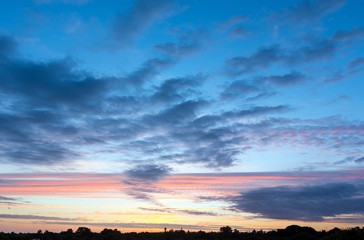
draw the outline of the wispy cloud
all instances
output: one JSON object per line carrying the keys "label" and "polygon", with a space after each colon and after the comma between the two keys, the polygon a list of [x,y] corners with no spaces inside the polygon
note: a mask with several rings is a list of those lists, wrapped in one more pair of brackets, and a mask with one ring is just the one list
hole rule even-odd
{"label": "wispy cloud", "polygon": [[180,35],[178,42],[168,42],[161,44],[154,45],[153,47],[157,50],[171,56],[181,57],[197,53],[202,49],[204,43],[208,37],[207,29],[200,28],[195,29],[181,30],[173,30]]}
{"label": "wispy cloud", "polygon": [[275,15],[278,18],[282,18],[285,22],[289,23],[300,24],[314,23],[320,20],[324,17],[335,12],[345,5],[346,0],[325,0],[321,1],[311,0],[305,0],[298,3],[291,7],[285,8],[279,14]]}
{"label": "wispy cloud", "polygon": [[111,32],[109,37],[104,41],[108,42],[106,47],[110,47],[115,49],[122,48],[133,45],[134,41],[139,37],[141,33],[153,23],[156,19],[165,17],[164,10],[172,5],[174,1],[164,0],[160,0],[151,2],[144,0],[137,0],[134,4],[129,11],[117,15],[112,26]]}
{"label": "wispy cloud", "polygon": [[74,219],[69,218],[53,217],[46,216],[32,215],[25,215],[7,214],[0,214],[0,218],[5,219],[24,219],[41,220],[63,220],[67,221],[72,220],[76,220]]}

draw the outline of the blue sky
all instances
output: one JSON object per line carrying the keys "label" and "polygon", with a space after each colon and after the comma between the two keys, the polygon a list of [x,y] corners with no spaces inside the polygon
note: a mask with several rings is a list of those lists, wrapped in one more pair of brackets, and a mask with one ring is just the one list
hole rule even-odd
{"label": "blue sky", "polygon": [[[136,231],[149,230],[156,231],[164,224],[212,230],[228,224],[241,229],[282,227],[290,223],[309,224],[318,228],[329,228],[335,225],[344,227],[363,222],[364,141],[363,104],[364,36],[363,1],[326,0],[318,1],[171,1],[167,0],[145,1],[36,0],[32,1],[3,1],[0,5],[0,175],[0,223],[7,223],[5,230],[36,231],[32,226],[51,227],[56,230],[82,223],[100,230],[106,224]],[[130,206],[136,214],[131,217],[125,212],[114,213],[104,210],[112,207]],[[263,210],[255,204],[259,195],[263,204],[272,196],[275,204]],[[331,206],[318,212],[304,201],[310,195],[317,206]],[[83,205],[87,198],[87,210],[79,212],[69,210]],[[297,213],[292,207],[300,205],[304,213]],[[279,214],[280,208],[289,213],[286,217]],[[139,213],[151,218],[139,219]],[[282,206],[283,199],[291,204]],[[241,226],[249,220],[249,226]],[[173,187],[186,192],[182,194]]]}

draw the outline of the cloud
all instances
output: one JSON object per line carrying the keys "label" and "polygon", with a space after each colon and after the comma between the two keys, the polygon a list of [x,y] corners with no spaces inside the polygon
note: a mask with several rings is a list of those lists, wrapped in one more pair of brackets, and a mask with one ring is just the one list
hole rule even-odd
{"label": "cloud", "polygon": [[228,59],[225,63],[225,68],[230,75],[236,76],[254,72],[258,70],[265,69],[277,64],[283,64],[287,66],[307,64],[316,61],[320,61],[331,58],[335,54],[338,47],[336,41],[326,38],[321,39],[311,39],[303,44],[298,44],[297,47],[289,48],[284,48],[278,44],[262,47],[257,50],[249,56],[239,56]]}
{"label": "cloud", "polygon": [[158,103],[172,103],[178,101],[182,101],[192,95],[196,95],[196,91],[195,88],[201,85],[204,81],[206,77],[199,75],[190,76],[179,78],[168,79],[164,81],[158,86],[155,87],[155,91],[151,98],[152,101]]}
{"label": "cloud", "polygon": [[336,31],[334,34],[332,38],[335,40],[340,41],[346,41],[351,40],[364,39],[364,28],[358,28],[348,31],[342,31],[344,30]]}
{"label": "cloud", "polygon": [[291,71],[293,72],[283,75],[274,75],[266,77],[258,77],[259,81],[264,82],[270,83],[279,87],[288,87],[298,85],[304,82],[307,78],[301,73],[296,71]]}
{"label": "cloud", "polygon": [[12,38],[8,36],[0,36],[0,62],[2,57],[6,57],[15,52],[17,45],[16,41]]}
{"label": "cloud", "polygon": [[302,60],[307,62],[320,60],[327,59],[333,56],[333,55],[337,49],[337,44],[336,42],[329,39],[321,39],[317,40],[314,40],[310,41],[310,43],[301,47],[297,50],[292,52],[291,56],[286,60],[290,59],[296,63],[302,61]]}
{"label": "cloud", "polygon": [[230,34],[232,35],[230,36],[237,37],[246,37],[249,32],[249,30],[242,26],[238,26],[232,29]]}
{"label": "cloud", "polygon": [[227,20],[221,23],[218,28],[219,31],[223,31],[224,32],[230,29],[239,24],[248,20],[248,16],[244,15],[234,15]]}
{"label": "cloud", "polygon": [[[6,204],[10,206],[12,206],[20,204],[25,204],[29,202],[24,201],[20,198],[16,198],[0,196],[0,204]],[[1,180],[0,182],[1,184]],[[10,211],[10,208],[9,209]]]}
{"label": "cloud", "polygon": [[162,229],[166,228],[171,229],[179,229],[181,228],[195,230],[213,230],[217,231],[222,226],[218,225],[199,225],[193,224],[195,225],[183,224],[161,223],[142,223],[134,222],[130,223],[120,222],[112,222],[108,223],[102,222],[88,222],[82,221],[84,222],[70,221],[40,221],[32,223],[36,224],[50,224],[63,225],[70,226],[68,225],[83,226],[94,226],[110,228],[110,227],[115,228],[124,228],[128,229],[132,228],[136,228],[144,230],[149,229]]}
{"label": "cloud", "polygon": [[288,106],[284,105],[280,105],[278,106],[256,106],[249,109],[242,110],[234,112],[234,111],[229,112],[225,112],[223,116],[225,117],[234,118],[247,117],[264,115],[268,114],[285,112],[289,110],[290,109]]}
{"label": "cloud", "polygon": [[238,135],[239,130],[234,126],[221,126],[221,124],[231,121],[233,122],[239,119],[253,117],[281,112],[289,110],[288,106],[280,106],[268,107],[258,106],[247,109],[234,111],[228,111],[224,112],[219,115],[209,115],[196,118],[191,122],[182,122],[175,126],[171,132],[170,138],[174,139],[175,141],[183,143],[187,149],[179,154],[174,154],[165,156],[175,160],[176,161],[192,163],[201,163],[210,168],[217,168],[217,169],[230,166],[235,162],[236,156],[243,153],[250,148],[249,146],[241,147],[240,144],[244,143],[248,140],[240,133]]}
{"label": "cloud", "polygon": [[196,53],[202,49],[203,44],[202,44],[207,37],[208,34],[206,30],[201,28],[197,28],[199,29],[184,30],[186,31],[181,30],[177,32],[181,35],[177,43],[171,42],[164,43],[162,44],[158,44],[153,46],[155,49],[160,51],[168,55],[175,56],[181,56],[179,57],[190,55]]}
{"label": "cloud", "polygon": [[255,96],[250,97],[246,98],[246,101],[251,102],[251,101],[255,101],[269,98],[277,95],[277,93],[275,92],[262,92],[260,93]]}
{"label": "cloud", "polygon": [[124,172],[124,174],[128,177],[128,181],[133,180],[145,182],[154,182],[159,180],[165,177],[170,174],[171,168],[168,167],[163,165],[147,164],[145,165],[139,165],[135,167]]}
{"label": "cloud", "polygon": [[150,188],[137,188],[131,190],[126,193],[128,195],[135,199],[150,203],[159,206],[163,206],[150,194],[152,193],[154,189]]}
{"label": "cloud", "polygon": [[349,63],[348,68],[352,69],[355,68],[359,67],[364,65],[364,58],[362,57],[360,58],[358,58],[353,60]]}
{"label": "cloud", "polygon": [[347,101],[351,99],[350,97],[345,95],[341,95],[341,96],[336,97],[327,102],[325,105],[330,105],[338,103],[343,101]]}
{"label": "cloud", "polygon": [[201,215],[214,216],[218,216],[218,214],[214,212],[206,211],[193,210],[183,209],[164,208],[145,208],[142,207],[138,208],[144,211],[162,212],[169,213],[185,214],[190,215]]}
{"label": "cloud", "polygon": [[[98,93],[105,89],[108,82],[106,79],[97,79],[90,75],[74,70],[76,63],[71,59],[66,58],[61,60],[53,61],[46,63],[40,63],[11,59],[2,64],[3,71],[0,74],[3,80],[0,84],[1,90],[5,93],[24,98],[31,101],[40,107],[46,108],[51,107],[57,107],[61,105],[71,107],[81,104],[84,109],[92,108],[92,105],[96,104],[94,101],[99,97]],[[93,95],[93,98],[88,97]]]}
{"label": "cloud", "polygon": [[17,199],[15,198],[11,198],[0,196],[0,201],[5,201],[3,200],[8,201],[17,201]]}
{"label": "cloud", "polygon": [[364,212],[364,198],[360,197],[362,189],[351,183],[332,183],[328,184],[311,186],[300,186],[290,187],[284,186],[264,188],[253,190],[243,193],[239,196],[232,198],[232,202],[236,209],[244,212],[255,213],[259,217],[274,219],[282,219],[308,221],[324,221],[325,217],[333,217],[342,214],[355,214]]}
{"label": "cloud", "polygon": [[277,62],[284,60],[286,58],[279,45],[272,45],[272,46],[261,48],[250,56],[248,57],[235,57],[227,60],[226,64],[230,72],[234,74],[239,75],[243,73],[254,71],[258,68],[265,68],[270,65]]}
{"label": "cloud", "polygon": [[324,80],[323,84],[325,84],[336,83],[336,82],[351,78],[352,77],[361,72],[364,70],[364,58],[360,58],[360,57],[353,60],[344,68],[338,69],[340,70],[332,71],[332,72],[327,79]]}
{"label": "cloud", "polygon": [[335,12],[341,8],[346,2],[346,0],[306,0],[298,3],[291,7],[283,9],[281,13],[274,14],[274,16],[285,21],[286,23],[305,24],[311,24],[316,22],[320,20],[324,17]]}
{"label": "cloud", "polygon": [[[88,73],[75,70],[75,62],[69,58],[46,62],[33,62],[10,56],[0,62],[1,69],[0,76],[0,91],[7,102],[2,102],[2,111],[0,111],[1,139],[4,145],[0,146],[0,153],[2,160],[17,163],[34,163],[39,164],[59,162],[76,157],[78,153],[72,152],[66,141],[76,134],[81,134],[79,126],[73,120],[85,113],[90,113],[97,109],[100,113],[104,108],[105,98],[113,81],[113,78],[97,78]],[[2,41],[2,49],[8,53],[13,45],[11,39],[6,39],[6,44]],[[58,137],[62,137],[63,141],[59,141]]]}
{"label": "cloud", "polygon": [[196,116],[196,112],[202,107],[208,103],[202,100],[195,100],[197,101],[189,100],[191,101],[186,101],[172,106],[154,115],[145,115],[143,118],[143,122],[148,125],[156,127],[161,125],[166,126],[171,126],[176,127],[181,124],[182,125],[186,123],[186,121],[193,120]]}
{"label": "cloud", "polygon": [[161,191],[154,187],[154,183],[158,182],[169,175],[172,169],[165,165],[159,164],[161,165],[153,164],[140,164],[124,172],[126,178],[123,182],[133,187],[128,190],[126,194],[136,199],[149,202],[155,205],[162,206],[162,204],[153,197],[152,193],[157,193]]}
{"label": "cloud", "polygon": [[364,157],[362,157],[355,159],[354,162],[357,163],[364,163]]}
{"label": "cloud", "polygon": [[0,218],[5,219],[25,219],[42,220],[62,220],[66,221],[75,220],[75,219],[68,218],[52,217],[45,216],[31,215],[24,215],[6,214],[0,214]]}
{"label": "cloud", "polygon": [[213,212],[202,211],[192,210],[179,210],[178,212],[190,215],[202,215],[213,216],[217,216],[217,214]]}
{"label": "cloud", "polygon": [[[302,144],[306,146],[315,145],[349,155],[360,146],[361,130],[348,136],[349,129],[361,129],[362,126],[336,119],[328,121],[311,120],[310,124],[301,119],[273,119],[268,117],[274,114],[281,114],[293,109],[289,105],[256,105],[251,102],[273,96],[268,85],[281,86],[293,86],[304,81],[306,77],[301,72],[292,71],[282,75],[272,75],[256,77],[249,81],[244,78],[226,83],[217,99],[206,95],[203,88],[210,76],[199,74],[168,78],[163,78],[160,73],[174,64],[175,60],[155,58],[147,60],[134,70],[122,77],[96,76],[91,73],[79,70],[76,61],[70,58],[39,62],[27,60],[10,54],[12,46],[17,44],[13,39],[8,39],[1,44],[7,57],[2,59],[0,76],[3,80],[0,84],[0,90],[6,101],[1,102],[0,121],[1,126],[0,133],[0,155],[3,162],[18,164],[60,164],[74,160],[85,159],[84,155],[103,152],[117,156],[123,159],[133,159],[136,166],[147,162],[166,167],[170,164],[183,163],[218,169],[234,165],[238,159],[242,159],[244,153],[260,144],[274,144],[280,139],[283,144]],[[324,50],[333,40],[311,39],[292,49],[286,49],[277,44],[259,49],[248,57],[239,57],[235,70],[241,72],[261,69],[277,63],[288,64],[298,59],[316,59],[319,51],[327,57],[333,52]],[[221,99],[228,100],[244,100],[243,107],[233,104],[226,108],[218,108],[216,101]],[[356,68],[361,66],[359,57],[350,63]],[[331,133],[338,130],[336,142]],[[246,120],[254,120],[254,124],[246,124]],[[313,134],[320,129],[321,136]],[[264,84],[255,79],[260,77]],[[93,148],[85,149],[91,143]],[[327,44],[314,44],[327,41]]]}
{"label": "cloud", "polygon": [[349,156],[351,157],[347,157],[341,160],[337,161],[333,163],[334,165],[343,164],[350,162],[351,162],[356,158]]}
{"label": "cloud", "polygon": [[50,164],[67,161],[72,158],[78,156],[78,154],[72,151],[67,148],[63,147],[59,144],[56,144],[43,141],[34,141],[26,144],[18,144],[18,146],[13,145],[13,149],[0,148],[1,152],[0,156],[6,157],[4,158],[15,163],[32,164]]}
{"label": "cloud", "polygon": [[59,3],[68,4],[79,5],[83,5],[88,3],[92,1],[93,0],[35,0],[36,4],[46,4]]}
{"label": "cloud", "polygon": [[123,14],[119,14],[116,18],[112,27],[112,45],[118,47],[125,47],[131,45],[135,39],[139,37],[143,31],[151,25],[156,19],[166,17],[163,13],[168,7],[172,5],[172,1],[166,0],[158,0],[153,2],[146,0],[136,0],[135,3],[129,11]]}
{"label": "cloud", "polygon": [[258,86],[249,84],[246,81],[242,80],[236,80],[226,86],[225,87],[224,91],[220,95],[222,99],[233,99],[239,97],[245,97],[251,93],[257,92],[259,90]]}
{"label": "cloud", "polygon": [[154,80],[152,79],[163,70],[170,66],[174,64],[174,61],[170,59],[159,59],[155,58],[153,59],[147,60],[147,61],[143,63],[141,67],[126,76],[125,79],[126,83],[133,86],[138,87],[142,86],[144,84],[148,81]]}

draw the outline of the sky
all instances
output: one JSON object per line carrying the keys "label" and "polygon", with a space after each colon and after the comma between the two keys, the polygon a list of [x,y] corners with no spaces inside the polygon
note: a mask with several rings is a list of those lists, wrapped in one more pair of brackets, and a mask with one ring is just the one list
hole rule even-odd
{"label": "sky", "polygon": [[96,232],[106,228],[116,228],[123,232],[162,231],[169,229],[216,231],[227,225],[242,231],[278,229],[294,224],[313,227],[318,230],[359,226],[364,224],[364,35],[363,0],[263,0],[259,1],[137,0],[110,1],[92,0],[32,0],[16,1],[6,0],[0,2],[0,231],[11,232],[61,231],[85,226]]}

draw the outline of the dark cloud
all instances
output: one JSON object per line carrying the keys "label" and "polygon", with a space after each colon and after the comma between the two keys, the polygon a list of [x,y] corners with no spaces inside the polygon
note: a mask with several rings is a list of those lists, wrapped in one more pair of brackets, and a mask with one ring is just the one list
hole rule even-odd
{"label": "dark cloud", "polygon": [[346,0],[306,0],[300,2],[296,4],[292,7],[286,8],[280,13],[276,14],[275,17],[282,19],[289,23],[301,24],[314,23],[320,20],[327,15],[335,12],[341,8],[346,2]]}
{"label": "dark cloud", "polygon": [[2,80],[0,84],[0,88],[3,93],[23,98],[27,101],[31,101],[40,108],[55,107],[65,106],[70,108],[81,105],[83,109],[91,109],[100,96],[98,93],[103,91],[106,87],[107,79],[97,79],[85,73],[77,72],[74,68],[76,64],[72,59],[65,59],[44,63],[40,63],[11,59],[1,64],[2,71],[0,73]]}
{"label": "dark cloud", "polygon": [[15,52],[17,45],[16,41],[12,38],[7,36],[0,36],[0,62],[2,57],[8,56],[13,53]]}
{"label": "dark cloud", "polygon": [[281,105],[277,106],[259,106],[253,107],[249,109],[246,109],[238,111],[225,112],[223,116],[225,117],[232,118],[248,117],[257,116],[275,113],[281,113],[287,111],[291,109],[287,106],[285,105]]}
{"label": "dark cloud", "polygon": [[165,53],[172,55],[181,56],[188,55],[192,54],[196,52],[200,49],[200,46],[196,44],[179,44],[168,42],[170,43],[166,43],[159,45],[155,45],[154,48]]}
{"label": "dark cloud", "polygon": [[237,133],[240,131],[233,126],[220,126],[220,124],[229,122],[230,121],[234,122],[239,119],[287,111],[289,108],[286,106],[276,106],[274,107],[255,107],[248,109],[237,111],[233,111],[225,112],[220,115],[209,115],[197,118],[196,118],[191,122],[181,124],[181,127],[174,127],[170,137],[176,141],[181,142],[189,148],[187,150],[176,155],[169,155],[170,158],[177,157],[176,161],[186,162],[201,163],[208,167],[217,169],[231,166],[236,160],[236,156],[245,152],[250,147],[237,147],[248,140],[244,137]]}
{"label": "dark cloud", "polygon": [[301,84],[306,80],[307,80],[306,75],[305,77],[302,73],[295,71],[292,72],[284,75],[274,75],[266,77],[261,77],[260,76],[259,81],[261,81],[273,84],[279,87],[286,87],[293,86]]}
{"label": "dark cloud", "polygon": [[0,204],[7,204],[9,206],[14,206],[20,204],[24,204],[28,203],[27,201],[23,201],[21,198],[17,198],[9,197],[0,196]]}
{"label": "dark cloud", "polygon": [[193,54],[201,50],[202,49],[203,41],[207,38],[208,32],[204,29],[198,28],[200,29],[184,30],[186,31],[181,30],[177,32],[181,35],[177,43],[172,42],[168,42],[163,44],[154,45],[155,49],[172,56],[184,56]]}
{"label": "dark cloud", "polygon": [[221,98],[224,99],[228,99],[226,100],[233,99],[239,97],[245,97],[251,93],[257,92],[259,89],[259,87],[255,85],[252,85],[243,80],[237,80],[231,83],[226,86],[224,91],[221,94]]}
{"label": "dark cloud", "polygon": [[116,17],[112,30],[112,37],[113,39],[112,44],[118,47],[124,47],[132,44],[135,39],[139,36],[141,36],[140,33],[152,24],[157,18],[161,18],[166,17],[163,13],[168,7],[172,5],[172,1],[166,0],[158,0],[153,2],[146,0],[137,0],[130,10],[126,13],[120,14]]}
{"label": "dark cloud", "polygon": [[[244,110],[225,112],[220,115],[213,115],[201,117],[196,119],[188,125],[185,125],[181,128],[174,128],[171,137],[176,140],[184,143],[189,149],[183,153],[182,158],[184,162],[197,162],[202,163],[206,166],[212,168],[221,168],[230,166],[236,161],[236,156],[245,152],[250,147],[236,147],[248,140],[245,137],[238,133],[238,129],[232,126],[217,127],[219,124],[238,119],[255,116],[270,114],[277,112],[287,111],[289,109],[285,106],[278,106],[274,107],[256,107]],[[181,155],[175,156],[180,159]]]}
{"label": "dark cloud", "polygon": [[238,26],[234,28],[231,31],[231,36],[236,37],[246,37],[249,32],[249,30],[242,26]]}
{"label": "dark cloud", "polygon": [[50,164],[59,162],[66,161],[75,157],[79,155],[66,147],[61,146],[61,144],[56,144],[43,141],[33,141],[35,142],[30,142],[26,144],[13,145],[13,149],[0,148],[2,152],[0,155],[11,161],[15,163],[20,163],[43,164]]}
{"label": "dark cloud", "polygon": [[348,79],[363,71],[364,69],[364,58],[357,58],[353,60],[345,67],[335,71],[332,71],[330,75],[324,80],[323,84],[329,84],[338,82],[343,80]]}
{"label": "dark cloud", "polygon": [[320,39],[318,40],[313,40],[309,42],[309,44],[303,46],[292,52],[291,57],[287,58],[288,62],[290,60],[294,62],[294,63],[301,62],[302,60],[307,62],[320,60],[327,59],[333,56],[335,52],[337,49],[337,44],[336,42],[329,39]]}
{"label": "dark cloud", "polygon": [[170,138],[182,143],[188,148],[185,151],[163,156],[163,159],[168,159],[173,161],[188,163],[201,163],[208,167],[217,169],[230,166],[236,161],[236,156],[245,152],[250,147],[237,147],[241,144],[247,141],[247,140],[239,131],[236,127],[227,125],[223,126],[219,125],[230,121],[233,123],[238,119],[282,112],[289,110],[288,106],[276,106],[274,107],[253,107],[245,110],[224,112],[219,115],[207,115],[197,118],[195,116],[187,121],[183,121],[174,123],[170,133]]}
{"label": "dark cloud", "polygon": [[86,4],[91,1],[93,0],[36,0],[34,1],[38,4],[45,4],[58,3],[69,4],[78,5],[82,5]]}
{"label": "dark cloud", "polygon": [[357,163],[364,163],[364,157],[362,157],[355,159],[354,162]]}
{"label": "dark cloud", "polygon": [[[2,143],[0,150],[2,161],[25,164],[55,164],[73,160],[83,156],[83,147],[91,143],[93,147],[90,151],[113,153],[132,160],[136,167],[130,170],[128,177],[132,177],[133,173],[148,176],[148,172],[159,171],[161,176],[168,164],[182,163],[197,164],[216,169],[232,166],[245,152],[256,145],[256,141],[260,141],[264,144],[271,144],[279,138],[284,139],[286,143],[317,144],[340,151],[346,147],[361,146],[359,133],[350,137],[340,132],[341,145],[330,140],[325,143],[322,137],[315,137],[309,133],[320,129],[331,129],[327,122],[308,125],[302,120],[287,121],[283,124],[277,120],[268,119],[270,115],[284,113],[292,109],[287,105],[268,106],[257,106],[251,103],[247,107],[235,109],[233,104],[229,109],[215,108],[215,99],[207,99],[202,87],[208,77],[200,74],[164,79],[157,78],[161,71],[176,63],[172,60],[155,58],[145,61],[140,67],[123,77],[97,77],[90,73],[79,70],[75,61],[69,58],[42,62],[30,61],[9,55],[0,62],[1,66],[0,76],[3,80],[0,84],[0,93],[6,101],[1,102],[0,121],[0,139]],[[274,95],[266,85],[290,86],[302,82],[305,77],[302,73],[293,71],[285,75],[261,77],[265,84],[260,84],[255,81],[238,80],[227,83],[220,96],[228,100],[235,99],[253,101]],[[238,64],[236,69],[243,73],[248,65],[253,71],[278,62],[287,63],[298,56],[313,59],[315,50],[320,51],[321,45],[315,46],[309,45],[316,41],[311,40],[293,50],[284,49],[278,45],[262,48]],[[269,120],[248,124],[241,124],[242,120],[261,116]],[[281,132],[299,136],[288,139]],[[343,128],[355,128],[348,123],[342,123]],[[142,169],[146,161],[153,162],[156,166],[149,165]],[[361,65],[359,60],[352,65]],[[306,136],[305,143],[300,137]]]}
{"label": "dark cloud", "polygon": [[74,219],[69,218],[51,217],[44,216],[32,215],[24,215],[6,214],[0,214],[0,218],[5,219],[26,219],[43,220],[62,220],[66,221],[71,220],[76,220]]}
{"label": "dark cloud", "polygon": [[232,201],[236,209],[245,212],[255,213],[260,217],[275,219],[283,219],[307,221],[324,221],[324,217],[333,217],[340,214],[355,214],[364,212],[364,199],[361,195],[361,189],[353,184],[347,183],[331,183],[326,185],[289,187],[285,186],[265,188],[249,191],[233,198]]}
{"label": "dark cloud", "polygon": [[193,120],[196,116],[197,111],[202,107],[208,103],[205,101],[194,101],[186,101],[175,105],[162,111],[155,115],[145,115],[143,118],[143,122],[147,125],[156,127],[161,125],[166,126],[170,126],[177,127],[178,125],[182,125],[189,121]]}
{"label": "dark cloud", "polygon": [[180,213],[191,215],[200,215],[213,216],[217,216],[219,215],[213,212],[205,211],[189,210],[178,210],[179,214]]}
{"label": "dark cloud", "polygon": [[151,59],[143,63],[141,67],[135,71],[127,75],[125,79],[127,84],[129,84],[133,86],[140,86],[149,81],[153,80],[153,78],[163,70],[170,66],[174,64],[174,61],[169,59]]}
{"label": "dark cloud", "polygon": [[224,31],[224,32],[229,30],[237,25],[246,21],[249,19],[248,16],[244,15],[235,15],[233,16],[227,20],[221,23],[218,28],[219,31]]}
{"label": "dark cloud", "polygon": [[157,194],[164,191],[154,185],[157,182],[168,176],[173,169],[163,164],[151,164],[146,161],[138,161],[139,163],[133,167],[125,171],[124,170],[124,174],[125,180],[122,181],[130,187],[126,192],[126,194],[132,197],[132,198],[146,202],[162,207],[163,205],[156,199],[154,194]]}
{"label": "dark cloud", "polygon": [[249,103],[251,101],[255,101],[269,98],[277,95],[277,93],[275,92],[262,92],[254,96],[246,98],[246,99]]}
{"label": "dark cloud", "polygon": [[127,195],[128,195],[135,199],[140,200],[142,201],[151,203],[157,205],[162,205],[150,195],[150,191],[148,191],[145,189],[133,189],[129,191],[128,190]]}
{"label": "dark cloud", "polygon": [[345,95],[342,95],[337,97],[333,99],[332,99],[325,104],[326,105],[330,105],[338,103],[343,101],[347,101],[351,99],[350,97]]}
{"label": "dark cloud", "polygon": [[182,101],[192,95],[195,95],[196,91],[195,88],[201,85],[204,81],[206,77],[199,75],[191,76],[183,78],[177,78],[165,80],[160,86],[155,86],[155,93],[151,96],[151,100],[154,102],[170,103],[178,101]]}
{"label": "dark cloud", "polygon": [[352,157],[347,157],[343,159],[335,162],[332,164],[337,165],[344,164],[350,162],[351,162],[356,158]]}
{"label": "dark cloud", "polygon": [[272,46],[261,48],[250,56],[248,57],[236,57],[229,59],[226,63],[229,71],[234,74],[239,75],[243,73],[255,71],[258,68],[265,68],[269,66],[274,63],[279,62],[287,58],[279,45],[272,45]]}
{"label": "dark cloud", "polygon": [[128,180],[133,180],[140,181],[145,182],[143,181],[150,182],[154,182],[160,180],[170,174],[171,168],[168,167],[163,165],[148,164],[146,165],[139,165],[133,168],[126,171],[125,174],[128,178]]}
{"label": "dark cloud", "polygon": [[17,199],[16,198],[12,198],[0,196],[0,201],[5,201],[3,200],[8,201],[16,201]]}
{"label": "dark cloud", "polygon": [[[138,228],[143,230],[153,228],[158,229],[162,229],[166,228],[171,229],[180,229],[180,228],[196,230],[204,230],[208,231],[212,230],[219,230],[221,226],[219,225],[199,225],[193,224],[195,225],[182,224],[160,223],[139,223],[135,222],[131,223],[119,222],[108,223],[102,222],[89,222],[81,221],[83,222],[73,221],[32,221],[35,224],[47,224],[64,225],[68,226],[72,225],[77,226],[94,226],[110,228],[110,227],[122,229],[123,228]],[[250,228],[243,228],[247,230]]]}
{"label": "dark cloud", "polygon": [[[2,80],[0,84],[0,93],[6,100],[1,103],[3,111],[0,111],[1,139],[4,145],[0,146],[0,153],[3,161],[40,164],[57,163],[77,158],[80,154],[72,149],[75,143],[83,145],[91,139],[97,140],[92,143],[103,144],[115,138],[131,140],[139,132],[145,130],[143,126],[131,120],[133,114],[144,114],[149,105],[143,101],[152,102],[156,99],[165,97],[170,100],[174,96],[166,96],[167,91],[174,89],[176,95],[185,94],[189,85],[194,86],[196,79],[168,81],[157,90],[152,92],[153,98],[146,94],[128,95],[140,88],[147,82],[151,82],[159,72],[174,63],[170,60],[152,59],[147,61],[137,70],[122,78],[106,77],[96,77],[89,73],[77,70],[77,63],[71,58],[45,62],[28,61],[10,55],[16,45],[13,39],[3,37],[0,45],[3,53],[9,55],[0,61],[0,76]],[[185,92],[178,88],[178,84],[186,86]]]}
{"label": "dark cloud", "polygon": [[[104,108],[104,98],[113,79],[97,78],[85,72],[75,70],[75,62],[68,58],[60,60],[47,62],[38,62],[28,61],[11,56],[0,62],[0,93],[6,101],[2,101],[2,110],[0,111],[1,139],[4,145],[0,146],[0,153],[3,161],[10,161],[16,163],[55,163],[76,157],[78,154],[72,151],[66,142],[75,134],[79,134],[79,124],[75,124],[74,120],[86,113],[94,112],[97,108],[101,113]],[[62,142],[58,137],[63,138]]]}
{"label": "dark cloud", "polygon": [[262,47],[248,57],[243,57],[239,56],[228,59],[225,63],[226,68],[228,72],[233,75],[239,75],[253,72],[260,69],[267,69],[273,65],[277,64],[294,65],[327,59],[331,58],[335,53],[337,49],[337,42],[330,39],[311,39],[304,44],[292,49],[284,48],[280,45],[273,45],[266,47]]}
{"label": "dark cloud", "polygon": [[355,59],[349,63],[348,68],[350,69],[354,69],[358,67],[364,66],[364,58],[362,57],[360,58]]}
{"label": "dark cloud", "polygon": [[191,162],[201,162],[205,164],[206,167],[219,169],[227,167],[232,165],[235,160],[236,155],[242,152],[232,147],[227,146],[227,144],[222,141],[213,141],[206,147],[200,147],[191,152],[193,153],[192,157]]}
{"label": "dark cloud", "polygon": [[200,215],[213,216],[217,216],[219,215],[213,212],[206,211],[190,210],[182,209],[164,208],[144,208],[142,207],[138,209],[140,209],[146,211],[158,212],[175,213],[191,215]]}
{"label": "dark cloud", "polygon": [[360,39],[364,39],[364,28],[357,28],[349,31],[339,30],[341,31],[336,31],[332,38],[335,40],[341,41],[354,40]]}
{"label": "dark cloud", "polygon": [[37,163],[44,164],[55,163],[59,161],[63,161],[76,156],[78,155],[60,143],[50,140],[49,136],[41,134],[39,131],[48,131],[53,133],[53,136],[60,135],[68,136],[75,134],[73,127],[69,127],[56,119],[56,116],[46,111],[30,111],[16,114],[12,114],[0,113],[0,125],[1,141],[12,147],[3,146],[5,145],[0,146],[0,153],[3,161],[6,160],[19,163]]}

